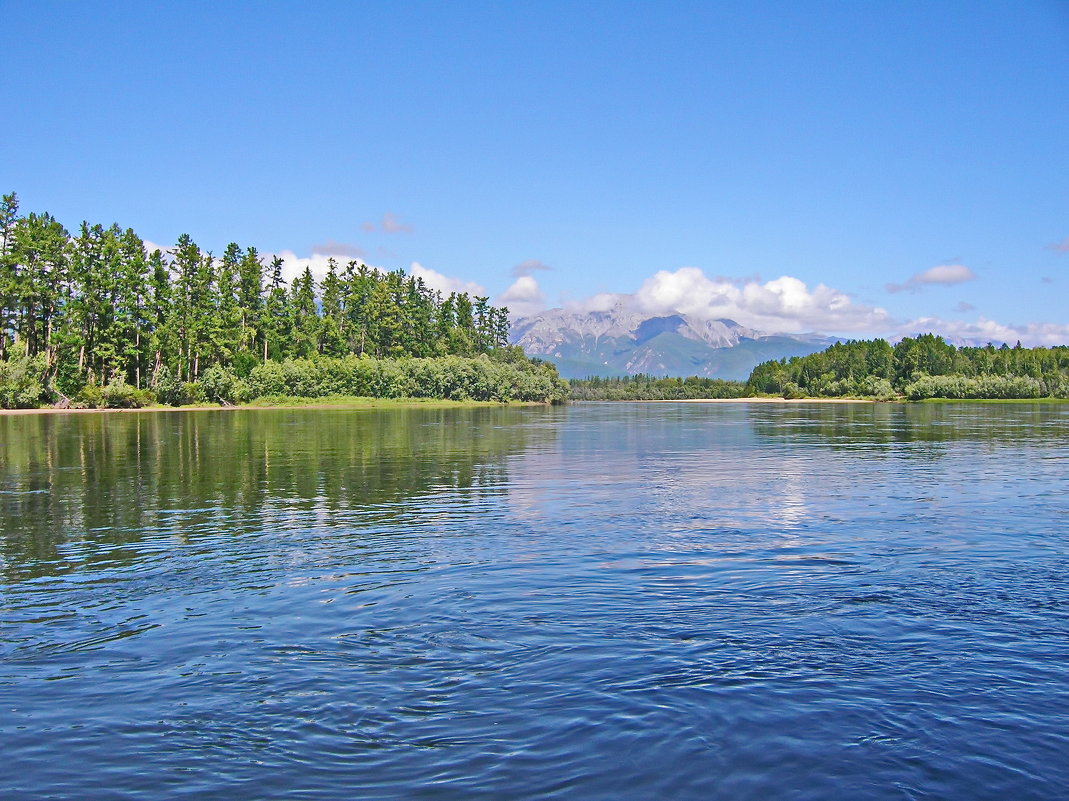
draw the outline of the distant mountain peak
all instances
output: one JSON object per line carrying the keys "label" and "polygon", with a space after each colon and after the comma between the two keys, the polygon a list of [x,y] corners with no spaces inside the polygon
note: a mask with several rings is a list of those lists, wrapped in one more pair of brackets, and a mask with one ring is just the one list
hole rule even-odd
{"label": "distant mountain peak", "polygon": [[703,319],[680,313],[654,315],[638,311],[618,300],[610,309],[585,311],[556,308],[517,319],[512,326],[510,339],[529,354],[555,362],[564,377],[604,376],[643,373],[684,376],[700,375],[741,380],[761,361],[811,353],[822,349],[837,340],[817,335],[770,334],[744,326],[731,319]]}

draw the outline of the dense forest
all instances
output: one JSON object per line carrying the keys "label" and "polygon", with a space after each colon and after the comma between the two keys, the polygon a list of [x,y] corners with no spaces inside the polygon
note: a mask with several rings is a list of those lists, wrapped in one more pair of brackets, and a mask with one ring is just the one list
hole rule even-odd
{"label": "dense forest", "polygon": [[570,390],[569,398],[573,400],[607,400],[612,401],[708,399],[713,398],[738,398],[747,396],[746,383],[694,376],[686,378],[659,377],[647,374],[637,374],[632,376],[604,378],[595,377],[579,380],[569,380]]}
{"label": "dense forest", "polygon": [[901,396],[914,400],[933,398],[1069,398],[1069,346],[1024,348],[1019,343],[1015,346],[955,347],[933,333],[903,339],[893,346],[881,339],[838,343],[821,352],[788,360],[765,362],[754,368],[746,385],[751,393],[782,395],[786,397],[855,396],[889,399]]}
{"label": "dense forest", "polygon": [[[188,235],[182,235],[173,249],[148,251],[134,230],[83,222],[74,236],[48,213],[20,215],[17,197],[11,193],[0,200],[0,407],[30,407],[57,400],[82,405],[129,406],[151,402],[240,401],[278,390],[277,394],[375,394],[547,401],[563,399],[566,387],[552,366],[526,359],[518,349],[507,347],[508,310],[491,306],[487,297],[439,293],[403,271],[382,272],[355,260],[342,265],[330,260],[327,273],[318,283],[308,268],[287,285],[281,257],[266,262],[255,249],[229,244],[220,257],[202,250]],[[280,380],[279,376],[315,375],[316,381]]]}

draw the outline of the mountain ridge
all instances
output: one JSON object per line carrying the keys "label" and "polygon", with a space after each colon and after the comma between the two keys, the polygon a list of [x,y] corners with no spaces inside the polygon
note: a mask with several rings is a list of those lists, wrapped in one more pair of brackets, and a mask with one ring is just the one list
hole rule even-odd
{"label": "mountain ridge", "polygon": [[618,304],[608,310],[578,311],[557,308],[517,319],[511,328],[510,341],[522,347],[527,354],[554,362],[564,378],[609,377],[642,373],[665,376],[701,376],[745,381],[754,366],[762,361],[805,355],[822,350],[840,339],[813,333],[798,334],[762,332],[726,318],[706,319],[684,314],[650,315]]}

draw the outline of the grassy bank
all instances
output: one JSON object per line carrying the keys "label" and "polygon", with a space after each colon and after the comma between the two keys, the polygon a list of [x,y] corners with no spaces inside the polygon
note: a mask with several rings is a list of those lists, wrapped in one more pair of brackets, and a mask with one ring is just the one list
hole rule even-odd
{"label": "grassy bank", "polygon": [[339,395],[319,398],[307,398],[283,396],[269,396],[257,398],[240,404],[223,405],[210,403],[198,403],[180,406],[156,404],[133,408],[70,408],[64,409],[49,407],[14,409],[0,409],[0,415],[130,413],[222,411],[320,408],[324,409],[353,410],[384,408],[464,408],[518,406],[538,406],[547,404],[528,401],[498,401],[456,400],[410,397],[396,398],[379,398]]}

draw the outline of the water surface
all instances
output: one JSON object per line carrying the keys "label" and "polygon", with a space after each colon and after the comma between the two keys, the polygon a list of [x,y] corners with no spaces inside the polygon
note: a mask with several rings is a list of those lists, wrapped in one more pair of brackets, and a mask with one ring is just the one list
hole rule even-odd
{"label": "water surface", "polygon": [[291,410],[0,417],[0,793],[5,799],[352,798],[771,799],[1060,798],[1069,784],[1069,407],[1060,405],[933,405],[581,404],[563,408]]}

